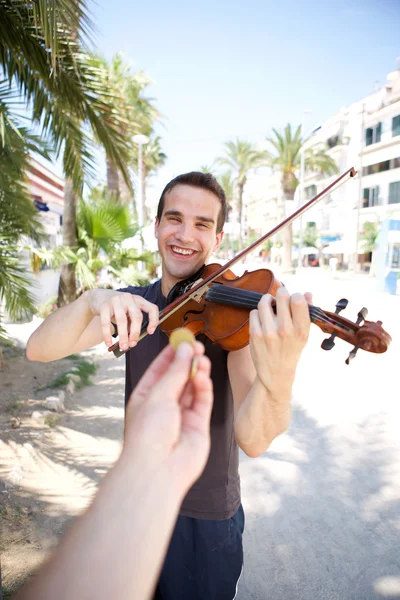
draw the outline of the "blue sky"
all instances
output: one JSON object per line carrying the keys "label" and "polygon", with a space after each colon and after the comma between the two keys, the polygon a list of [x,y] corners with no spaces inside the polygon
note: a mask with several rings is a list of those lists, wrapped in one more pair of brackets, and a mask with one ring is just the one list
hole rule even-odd
{"label": "blue sky", "polygon": [[312,109],[312,114],[307,117],[309,128],[327,118],[342,107],[372,92],[376,84],[384,85],[388,72],[400,66],[396,60],[400,55],[400,0],[338,0],[334,2],[293,0],[248,0],[244,2],[214,2],[208,0],[198,3],[154,0],[148,3],[125,0],[97,0],[91,7],[92,17],[97,29],[95,37],[99,51],[108,58],[120,50],[134,70],[145,70],[154,82],[148,94],[157,99],[157,107],[165,115],[164,126],[159,129],[169,161],[153,184],[154,194],[174,175],[211,163],[223,150],[223,142],[238,136],[254,142],[262,142],[272,127],[283,128],[288,121],[295,125],[300,123],[304,109]]}

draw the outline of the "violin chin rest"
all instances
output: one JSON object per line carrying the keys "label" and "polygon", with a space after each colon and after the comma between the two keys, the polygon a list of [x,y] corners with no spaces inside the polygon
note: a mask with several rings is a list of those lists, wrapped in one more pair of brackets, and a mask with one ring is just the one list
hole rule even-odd
{"label": "violin chin rest", "polygon": [[177,283],[176,283],[170,291],[167,297],[167,301],[168,305],[170,304],[180,296],[184,294],[189,289],[191,285],[199,279],[204,271],[205,265],[203,265],[196,273],[192,275],[188,278]]}

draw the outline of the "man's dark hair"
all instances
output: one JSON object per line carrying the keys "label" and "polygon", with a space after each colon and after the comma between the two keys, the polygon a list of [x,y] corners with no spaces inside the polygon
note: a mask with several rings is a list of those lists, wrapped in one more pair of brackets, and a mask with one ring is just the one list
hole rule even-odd
{"label": "man's dark hair", "polygon": [[210,173],[206,173],[193,171],[176,177],[167,184],[162,193],[159,202],[157,210],[157,218],[160,222],[164,207],[166,195],[176,186],[181,184],[201,188],[211,192],[217,196],[221,203],[221,207],[217,222],[217,233],[222,231],[227,215],[227,205],[225,192],[214,176]]}

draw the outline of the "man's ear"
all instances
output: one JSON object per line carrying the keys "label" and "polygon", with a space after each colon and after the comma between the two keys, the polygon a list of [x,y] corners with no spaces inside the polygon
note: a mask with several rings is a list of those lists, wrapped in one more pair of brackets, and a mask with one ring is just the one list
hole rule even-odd
{"label": "man's ear", "polygon": [[159,221],[157,216],[155,219],[155,237],[158,238],[158,233]]}
{"label": "man's ear", "polygon": [[219,248],[222,242],[224,236],[224,232],[222,231],[216,235],[216,240],[213,252],[215,253]]}

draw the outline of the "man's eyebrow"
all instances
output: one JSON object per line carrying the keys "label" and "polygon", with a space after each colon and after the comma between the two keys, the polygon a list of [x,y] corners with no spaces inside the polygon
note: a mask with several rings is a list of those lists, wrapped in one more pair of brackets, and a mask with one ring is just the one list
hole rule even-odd
{"label": "man's eyebrow", "polygon": [[214,224],[215,222],[216,221],[212,218],[211,217],[197,216],[196,219],[201,221],[204,222]]}
{"label": "man's eyebrow", "polygon": [[168,209],[170,210],[167,210],[163,213],[166,215],[181,216],[181,217],[183,216],[181,212],[176,210]]}
{"label": "man's eyebrow", "polygon": [[[167,216],[176,216],[183,217],[183,215],[180,211],[169,209],[170,210],[166,210],[164,214]],[[196,220],[197,220],[208,223],[214,224],[215,220],[213,218],[209,217],[200,216],[196,216]]]}

